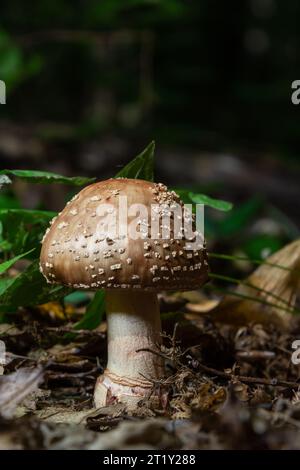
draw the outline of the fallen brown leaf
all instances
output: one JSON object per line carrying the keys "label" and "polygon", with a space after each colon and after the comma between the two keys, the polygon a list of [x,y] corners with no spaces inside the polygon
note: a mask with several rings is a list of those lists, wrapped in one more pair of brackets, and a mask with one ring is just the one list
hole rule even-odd
{"label": "fallen brown leaf", "polygon": [[0,377],[0,414],[4,417],[11,417],[14,413],[18,404],[22,402],[28,395],[37,389],[39,385],[43,380],[43,368],[39,366],[38,367],[32,368],[25,367],[19,369],[15,372]]}
{"label": "fallen brown leaf", "polygon": [[[267,324],[272,323],[280,327],[288,328],[290,326],[292,315],[284,309],[292,310],[295,306],[300,286],[300,240],[296,240],[271,256],[265,262],[269,264],[263,264],[256,269],[245,281],[248,285],[242,284],[235,289],[235,294],[243,296],[249,296],[256,299],[257,301],[244,298],[239,298],[228,294],[211,313],[212,317],[217,321],[234,324],[245,324],[252,322]],[[283,269],[273,265],[277,265],[288,269]],[[273,306],[265,305],[266,301]]]}

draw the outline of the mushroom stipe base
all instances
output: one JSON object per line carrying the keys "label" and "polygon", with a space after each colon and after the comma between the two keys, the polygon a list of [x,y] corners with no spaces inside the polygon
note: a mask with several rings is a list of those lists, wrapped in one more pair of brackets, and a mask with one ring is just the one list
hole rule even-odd
{"label": "mushroom stipe base", "polygon": [[103,375],[99,377],[96,383],[94,398],[95,406],[99,408],[117,403],[125,403],[128,409],[135,409],[140,401],[146,399],[149,406],[152,407],[159,407],[160,403],[160,399],[158,395],[153,392],[153,384],[150,382],[144,382],[139,385],[135,383],[130,384],[131,381],[122,377],[118,377],[116,376],[106,369]]}
{"label": "mushroom stipe base", "polygon": [[152,352],[145,350],[158,351],[161,343],[161,327],[159,305],[156,293],[144,292],[138,292],[131,290],[113,290],[106,290],[106,304],[108,339],[108,364],[104,374],[98,378],[95,389],[94,398],[95,406],[99,408],[114,403],[125,403],[128,408],[133,407],[141,400],[146,398],[152,404],[158,405],[159,397],[153,393],[153,382],[162,378],[164,374],[163,362],[162,358]]}

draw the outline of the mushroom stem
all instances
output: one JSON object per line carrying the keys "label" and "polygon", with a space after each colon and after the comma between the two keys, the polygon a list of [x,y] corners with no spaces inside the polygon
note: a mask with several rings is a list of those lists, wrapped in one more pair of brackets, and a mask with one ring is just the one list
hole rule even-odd
{"label": "mushroom stem", "polygon": [[153,383],[150,379],[160,379],[163,375],[163,363],[160,357],[148,351],[138,351],[144,349],[158,350],[161,340],[161,326],[158,300],[156,293],[142,292],[130,290],[106,290],[106,305],[108,336],[108,363],[103,375],[98,378],[95,389],[94,399],[96,408],[117,402],[125,403],[129,407],[134,407],[141,399],[146,397],[158,403],[158,397],[152,393]]}

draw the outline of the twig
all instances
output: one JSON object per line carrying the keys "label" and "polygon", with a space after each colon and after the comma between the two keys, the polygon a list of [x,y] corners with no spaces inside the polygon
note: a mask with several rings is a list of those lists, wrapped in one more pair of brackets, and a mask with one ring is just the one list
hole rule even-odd
{"label": "twig", "polygon": [[81,329],[76,329],[69,327],[46,327],[45,330],[50,331],[56,333],[67,333],[80,334],[88,336],[99,336],[103,338],[105,338],[105,334],[102,332],[93,330]]}
{"label": "twig", "polygon": [[150,352],[154,354],[167,360],[170,360],[170,357],[158,351],[153,350],[148,348],[142,348],[135,351],[138,352]]}
{"label": "twig", "polygon": [[63,379],[76,378],[85,377],[89,375],[91,375],[97,372],[98,371],[98,367],[97,366],[87,371],[81,372],[58,372],[50,370],[47,370],[46,375],[47,379],[53,379],[51,380],[57,379]]}
{"label": "twig", "polygon": [[250,350],[252,351],[239,351],[235,354],[239,359],[246,360],[262,360],[260,359],[266,360],[274,358],[276,356],[274,352],[272,351]]}
{"label": "twig", "polygon": [[174,363],[175,363],[176,359],[176,337],[177,331],[179,324],[177,321],[174,326],[172,338],[171,337],[172,351],[171,358]]}
{"label": "twig", "polygon": [[[300,383],[282,380],[277,379],[275,378],[271,379],[267,379],[256,377],[245,376],[232,374],[221,371],[207,366],[195,360],[195,367],[196,367],[211,375],[213,375],[224,378],[230,380],[237,380],[241,382],[252,384],[259,384],[269,386],[276,386],[292,388],[300,388]],[[138,349],[137,352],[142,351],[150,352],[157,355],[169,360],[171,359],[169,357],[157,351],[152,350],[148,348]]]}
{"label": "twig", "polygon": [[300,388],[300,383],[282,380],[277,379],[275,378],[271,379],[267,379],[256,377],[252,377],[232,374],[220,371],[216,369],[208,367],[202,364],[197,361],[197,367],[210,374],[214,375],[231,380],[237,380],[241,382],[252,384],[259,384],[269,386],[277,386],[293,388]]}

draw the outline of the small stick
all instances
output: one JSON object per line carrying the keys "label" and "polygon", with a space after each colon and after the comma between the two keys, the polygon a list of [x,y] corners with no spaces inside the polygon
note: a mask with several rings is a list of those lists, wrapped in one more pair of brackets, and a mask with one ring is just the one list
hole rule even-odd
{"label": "small stick", "polygon": [[177,331],[179,324],[177,321],[174,326],[173,333],[171,340],[172,344],[172,360],[175,364],[176,356],[176,337]]}
{"label": "small stick", "polygon": [[259,384],[269,386],[277,386],[293,388],[300,388],[300,383],[282,380],[277,379],[275,378],[271,379],[267,379],[256,377],[244,376],[240,375],[236,375],[220,371],[216,369],[208,367],[198,362],[197,361],[197,366],[204,371],[210,374],[232,380],[235,379],[239,380],[241,382],[252,384]]}
{"label": "small stick", "polygon": [[246,360],[252,360],[250,361],[265,359],[263,360],[271,359],[275,357],[275,353],[272,351],[250,350],[252,351],[239,351],[235,354],[239,359]]}
{"label": "small stick", "polygon": [[76,329],[69,327],[46,327],[45,329],[52,332],[57,333],[69,333],[80,334],[88,336],[99,336],[103,338],[106,336],[103,332],[93,330],[81,329]]}
{"label": "small stick", "polygon": [[[300,383],[290,381],[280,380],[275,378],[271,379],[267,379],[256,377],[237,375],[232,374],[217,370],[218,369],[211,368],[202,364],[196,360],[195,362],[197,367],[201,369],[208,374],[213,375],[224,378],[229,380],[233,380],[235,379],[241,382],[252,384],[259,384],[269,386],[276,386],[292,388],[300,388]],[[170,359],[169,357],[163,354],[153,350],[149,349],[138,349],[137,351],[147,351],[160,356],[166,359]]]}
{"label": "small stick", "polygon": [[46,373],[47,378],[51,378],[52,380],[57,379],[61,379],[76,378],[85,377],[89,375],[91,375],[97,372],[99,367],[95,367],[85,372],[58,372],[50,370],[49,369]]}

